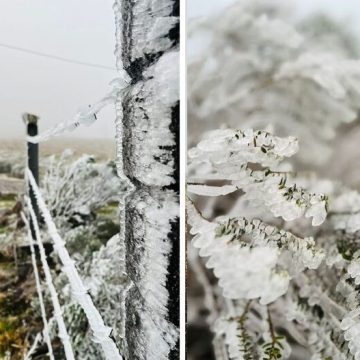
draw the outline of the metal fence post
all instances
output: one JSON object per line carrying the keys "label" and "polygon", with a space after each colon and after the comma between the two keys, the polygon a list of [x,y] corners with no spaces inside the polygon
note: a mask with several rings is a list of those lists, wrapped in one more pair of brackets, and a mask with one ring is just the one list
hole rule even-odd
{"label": "metal fence post", "polygon": [[[34,177],[37,184],[39,184],[39,148],[38,144],[34,144],[27,141],[28,166]],[[37,124],[39,117],[36,115],[28,113],[23,113],[23,119],[27,128],[27,136],[34,136],[38,134],[38,124]],[[39,223],[41,223],[39,214],[39,210],[37,204],[34,192],[29,183],[29,195],[31,203]],[[31,231],[34,239],[34,228],[31,222]]]}

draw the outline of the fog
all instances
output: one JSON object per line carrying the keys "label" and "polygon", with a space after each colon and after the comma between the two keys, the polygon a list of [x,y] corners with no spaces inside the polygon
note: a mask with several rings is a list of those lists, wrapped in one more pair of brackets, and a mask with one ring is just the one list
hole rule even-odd
{"label": "fog", "polygon": [[[61,121],[71,119],[79,108],[98,100],[109,90],[109,82],[117,75],[115,70],[97,68],[60,61],[7,48],[1,45],[9,45],[83,62],[95,63],[113,68],[115,63],[113,52],[114,46],[114,24],[111,0],[98,1],[94,0],[63,0],[59,2],[50,2],[46,0],[1,0],[0,5],[0,123],[0,138],[18,138],[24,136],[24,125],[21,118],[22,112],[31,112],[40,116],[39,127],[43,130]],[[113,137],[114,121],[113,110],[110,106],[101,113],[97,122],[92,127],[79,129],[72,135],[78,137]]]}

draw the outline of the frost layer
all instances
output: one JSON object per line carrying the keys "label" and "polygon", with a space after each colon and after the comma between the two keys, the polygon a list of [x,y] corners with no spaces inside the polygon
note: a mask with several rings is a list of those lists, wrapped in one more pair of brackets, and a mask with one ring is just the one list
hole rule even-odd
{"label": "frost layer", "polygon": [[119,177],[127,184],[127,191],[122,196],[120,203],[120,223],[119,246],[124,249],[125,255],[120,264],[120,271],[126,275],[129,285],[128,289],[122,293],[122,301],[125,307],[122,333],[124,357],[131,359],[168,359],[177,342],[178,332],[176,325],[178,315],[169,313],[168,308],[175,299],[169,299],[169,291],[173,291],[177,284],[172,284],[169,279],[176,279],[176,273],[169,273],[169,259],[172,253],[173,243],[177,241],[178,201],[176,171],[177,162],[176,147],[177,141],[179,92],[178,87],[179,62],[178,41],[178,2],[171,0],[142,0],[137,2],[115,1],[114,8],[116,23],[116,47],[115,52],[119,74],[119,81],[122,85],[117,94],[116,103],[116,111],[117,169]]}

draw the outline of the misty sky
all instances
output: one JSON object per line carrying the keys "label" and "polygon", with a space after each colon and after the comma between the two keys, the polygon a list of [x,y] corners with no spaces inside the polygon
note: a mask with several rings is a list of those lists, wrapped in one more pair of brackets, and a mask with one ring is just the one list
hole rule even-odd
{"label": "misty sky", "polygon": [[[116,75],[115,71],[105,70],[65,63],[0,47],[0,137],[23,137],[24,127],[21,118],[22,112],[32,112],[40,116],[40,128],[44,130],[59,122],[72,118],[78,109],[99,99],[109,90],[109,83]],[[81,61],[101,64],[113,67],[115,62],[113,54],[114,44],[114,25],[112,7],[113,0],[63,0],[59,1],[39,0],[0,0],[0,43],[24,48]],[[360,35],[360,8],[358,0],[295,0],[301,14],[306,14],[314,10],[328,10],[337,18],[353,23],[353,27]],[[97,122],[91,128],[80,128],[73,136],[112,137],[114,129],[114,115],[111,105],[101,113]],[[187,0],[187,13],[190,18],[213,13],[234,0]]]}
{"label": "misty sky", "polygon": [[[43,130],[59,122],[72,118],[78,109],[101,98],[110,89],[108,84],[116,75],[115,70],[105,70],[65,63],[19,52],[0,47],[0,137],[23,137],[24,127],[21,118],[22,112],[33,112],[41,117],[39,125]],[[37,0],[0,0],[0,43],[20,47],[86,62],[97,63],[114,67],[114,24],[112,8],[113,0],[63,0],[59,1]],[[100,114],[98,122],[91,127],[79,129],[73,136],[91,136],[100,137],[113,136],[114,122],[113,110],[109,107]]]}

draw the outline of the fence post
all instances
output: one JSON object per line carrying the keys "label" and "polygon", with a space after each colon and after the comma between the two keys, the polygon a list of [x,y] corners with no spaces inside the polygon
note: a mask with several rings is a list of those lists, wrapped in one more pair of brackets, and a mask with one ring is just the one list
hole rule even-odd
{"label": "fence post", "polygon": [[[34,177],[37,184],[39,184],[39,148],[38,144],[27,142],[28,165],[26,164],[32,173]],[[38,124],[37,124],[39,117],[36,115],[28,113],[23,113],[23,119],[25,124],[27,128],[27,136],[36,136],[38,133]],[[29,195],[31,203],[37,218],[38,222],[41,223],[37,203],[34,192],[29,183]],[[31,223],[31,231],[34,239],[35,238],[34,229],[32,222]]]}

